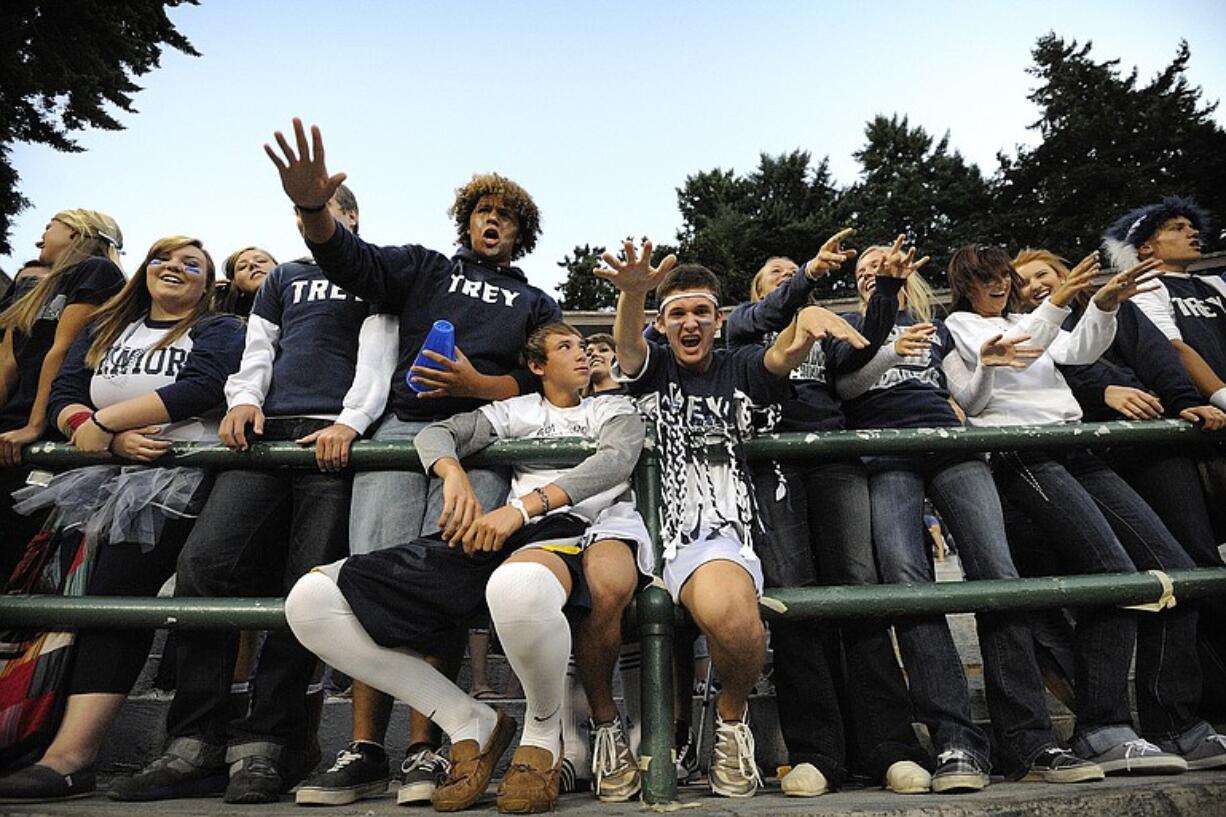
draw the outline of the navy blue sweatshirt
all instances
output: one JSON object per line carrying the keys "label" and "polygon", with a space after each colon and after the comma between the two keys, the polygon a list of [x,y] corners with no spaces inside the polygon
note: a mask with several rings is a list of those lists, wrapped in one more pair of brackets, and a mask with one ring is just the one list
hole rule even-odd
{"label": "navy blue sweatshirt", "polygon": [[331,416],[339,414],[354,377],[360,328],[370,312],[370,305],[328,280],[319,266],[305,259],[279,265],[265,278],[258,291],[250,314],[277,326],[279,333],[268,391],[263,400],[263,412],[271,417]]}
{"label": "navy blue sweatshirt", "polygon": [[1221,291],[1198,276],[1183,277],[1163,276],[1161,280],[1169,293],[1175,321],[1184,342],[1199,354],[1219,378],[1226,380],[1226,299]]}
{"label": "navy blue sweatshirt", "polygon": [[[1176,417],[1185,409],[1206,404],[1182,365],[1177,351],[1161,331],[1132,302],[1124,301],[1116,312],[1117,328],[1112,345],[1098,362],[1086,365],[1058,366],[1083,410],[1085,420],[1105,420],[1120,419],[1119,413],[1107,406],[1104,400],[1105,390],[1110,385],[1131,387],[1155,393],[1161,401],[1168,416]],[[1075,303],[1074,310],[1064,321],[1063,328],[1070,331],[1080,319],[1084,309]]]}
{"label": "navy blue sweatshirt", "polygon": [[[937,330],[931,335],[929,349],[920,355],[906,358],[887,371],[868,391],[858,397],[844,402],[843,408],[851,428],[900,428],[949,427],[962,425],[950,404],[942,362],[945,356],[954,350],[952,337],[942,321],[933,318]],[[909,311],[899,311],[887,341],[892,344],[907,327],[919,322]],[[852,348],[844,342],[836,341],[833,348],[836,359]],[[864,320],[857,312],[842,316],[858,328]]]}
{"label": "navy blue sweatshirt", "polygon": [[[809,358],[789,375],[796,394],[782,403],[783,414],[778,431],[836,430],[844,427],[845,421],[827,371],[832,345],[828,338],[811,348]],[[793,276],[759,301],[738,305],[728,317],[728,345],[732,348],[750,344],[769,344],[790,324],[797,311],[808,304],[815,282],[799,269]],[[891,330],[898,307],[898,293],[905,279],[880,276],[867,306],[862,331],[870,345],[861,351],[848,345],[832,373],[855,371],[873,357]]]}
{"label": "navy blue sweatshirt", "polygon": [[[174,380],[154,389],[165,405],[171,424],[224,409],[223,388],[227,377],[238,368],[242,353],[245,327],[240,319],[225,314],[204,317],[185,334],[190,343],[177,342],[174,346],[157,350],[143,349],[122,349],[127,334],[121,334],[95,373],[84,360],[97,331],[93,323],[76,337],[53,384],[48,405],[48,418],[52,424],[57,423],[60,412],[69,405],[78,403],[98,409],[91,395],[94,377],[113,378],[136,375],[132,380],[139,383],[141,374],[151,381]],[[156,321],[146,318],[143,325],[151,329],[170,329],[175,322]],[[122,396],[126,399],[142,396],[142,392]]]}
{"label": "navy blue sweatshirt", "polygon": [[518,381],[521,395],[536,388],[536,379],[520,362],[520,353],[529,335],[542,325],[562,319],[560,309],[552,297],[530,284],[520,269],[491,264],[469,249],[461,249],[451,258],[417,245],[378,247],[339,227],[324,245],[307,242],[327,278],[378,306],[381,311],[399,315],[400,357],[393,378],[389,406],[401,421],[435,420],[477,408],[488,400],[449,397],[420,399],[404,379],[435,320],[449,320],[455,328],[456,344],[479,372],[492,376],[511,375]]}

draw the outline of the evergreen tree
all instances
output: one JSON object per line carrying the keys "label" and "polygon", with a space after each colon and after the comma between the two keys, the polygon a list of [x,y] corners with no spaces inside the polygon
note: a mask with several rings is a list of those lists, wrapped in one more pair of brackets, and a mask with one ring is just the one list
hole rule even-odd
{"label": "evergreen tree", "polygon": [[1095,61],[1090,55],[1092,43],[1078,44],[1050,33],[1040,38],[1033,51],[1035,65],[1027,70],[1041,81],[1029,97],[1040,109],[1040,118],[1031,126],[1043,139],[1036,147],[1019,147],[1014,157],[999,155],[1000,167],[994,180],[993,237],[1011,247],[1034,246],[1047,247],[1075,259],[1098,247],[1103,228],[1128,209],[1173,193],[1195,196],[1202,205],[1226,218],[1226,133],[1211,118],[1217,103],[1203,103],[1201,88],[1190,86],[1185,73],[1191,56],[1186,42],[1181,44],[1172,62],[1147,83],[1139,82],[1136,68],[1124,76],[1119,69],[1120,60]]}
{"label": "evergreen tree", "polygon": [[164,45],[198,57],[192,45],[167,18],[165,8],[188,3],[195,5],[198,0],[114,0],[103,3],[92,0],[5,0],[0,6],[0,254],[9,254],[10,219],[30,204],[18,191],[19,178],[9,161],[12,146],[19,142],[44,144],[61,151],[76,152],[82,150],[70,134],[88,127],[119,131],[124,126],[104,107],[108,104],[133,114],[133,95],[141,88],[131,80],[158,67]]}
{"label": "evergreen tree", "polygon": [[[618,292],[610,282],[596,276],[593,272],[601,263],[601,258],[606,251],[606,247],[586,245],[574,247],[573,255],[567,255],[557,264],[567,270],[567,278],[558,288],[560,306],[566,310],[615,310]],[[666,243],[653,247],[652,260],[657,264],[668,255],[678,252],[677,248]],[[615,254],[617,258],[624,260],[624,252],[619,248]],[[637,241],[640,246],[647,238]],[[631,236],[625,240],[634,240]]]}

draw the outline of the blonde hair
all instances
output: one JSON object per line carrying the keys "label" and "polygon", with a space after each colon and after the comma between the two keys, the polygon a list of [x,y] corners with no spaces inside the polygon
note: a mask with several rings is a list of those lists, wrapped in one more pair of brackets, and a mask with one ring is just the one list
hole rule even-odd
{"label": "blonde hair", "polygon": [[52,296],[66,272],[87,258],[94,257],[105,257],[121,269],[119,251],[123,245],[122,233],[114,219],[102,212],[86,209],[73,209],[59,212],[51,219],[62,223],[73,231],[74,237],[51,266],[49,271],[35,287],[0,315],[0,328],[17,330],[28,335],[47,302]]}
{"label": "blonde hair", "polygon": [[236,275],[236,266],[241,256],[250,251],[257,251],[265,255],[272,261],[275,266],[278,263],[274,256],[269,251],[254,245],[240,248],[229,255],[223,263],[223,268],[227,279],[233,281]]}
{"label": "blonde hair", "polygon": [[[907,310],[921,322],[931,322],[933,315],[934,292],[927,281],[918,273],[911,273],[905,280],[904,290]],[[861,262],[872,252],[888,253],[893,247],[881,245],[874,245],[865,249],[860,256]],[[865,299],[861,297],[860,312],[865,313],[867,305]]]}
{"label": "blonde hair", "polygon": [[763,287],[763,282],[766,274],[772,265],[778,262],[785,262],[795,267],[799,268],[795,261],[788,257],[782,256],[774,256],[767,259],[754,276],[751,282],[750,291],[750,298],[751,302],[758,302],[767,294],[762,291]]}
{"label": "blonde hair", "polygon": [[152,297],[148,289],[147,272],[150,261],[161,255],[192,245],[200,250],[206,259],[206,282],[202,296],[190,313],[177,321],[170,331],[150,349],[167,348],[186,333],[202,318],[211,312],[211,294],[216,272],[213,260],[199,239],[183,236],[171,236],[155,242],[149,250],[139,268],[121,291],[105,303],[97,312],[92,323],[96,331],[85,358],[86,365],[95,369],[100,365],[110,348],[125,328],[148,313],[152,305]]}

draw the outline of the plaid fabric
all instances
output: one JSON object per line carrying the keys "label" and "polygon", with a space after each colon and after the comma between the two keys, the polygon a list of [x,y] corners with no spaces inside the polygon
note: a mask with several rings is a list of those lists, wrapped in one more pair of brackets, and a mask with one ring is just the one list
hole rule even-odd
{"label": "plaid fabric", "polygon": [[[51,631],[9,630],[0,632],[0,768],[36,758],[54,738],[63,711],[64,697],[61,693],[71,664],[72,649],[76,636],[75,631]],[[41,531],[31,541],[21,561],[5,589],[6,595],[49,594],[80,596],[85,594],[94,548],[77,529],[60,529],[58,513],[53,512]]]}

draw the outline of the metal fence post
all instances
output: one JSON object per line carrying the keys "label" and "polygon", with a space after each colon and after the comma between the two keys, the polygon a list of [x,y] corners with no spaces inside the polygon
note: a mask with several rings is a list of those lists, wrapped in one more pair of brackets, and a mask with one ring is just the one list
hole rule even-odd
{"label": "metal fence post", "polygon": [[[640,748],[641,764],[644,768],[643,800],[651,805],[676,801],[677,789],[673,740],[673,636],[674,608],[671,598],[664,588],[652,585],[637,595],[637,614],[641,651],[641,669],[643,734]],[[660,575],[662,552],[659,537],[659,520],[660,502],[658,458],[650,444],[645,449],[635,472],[634,481],[638,506],[649,532],[658,549],[655,575]]]}

